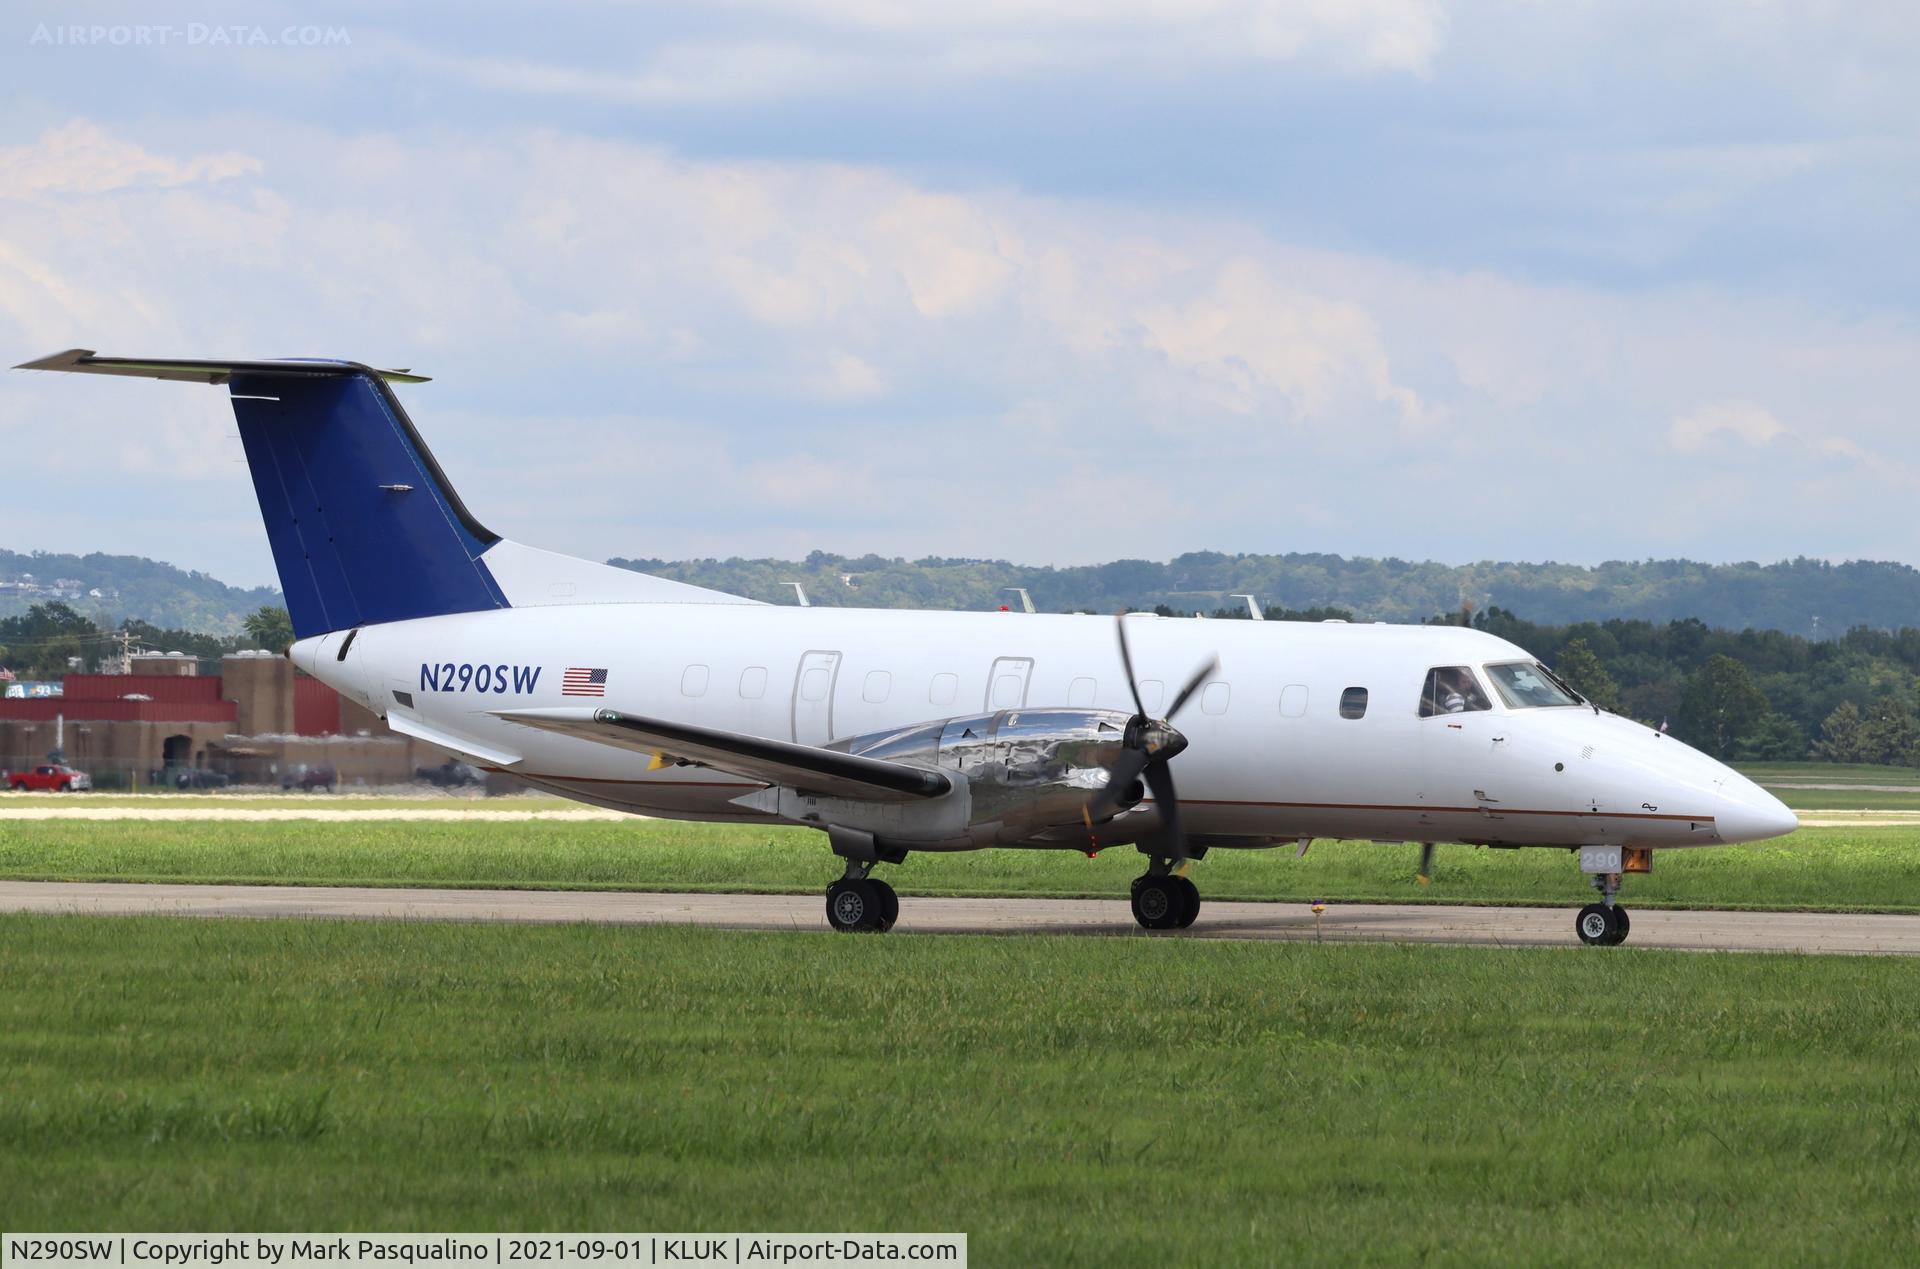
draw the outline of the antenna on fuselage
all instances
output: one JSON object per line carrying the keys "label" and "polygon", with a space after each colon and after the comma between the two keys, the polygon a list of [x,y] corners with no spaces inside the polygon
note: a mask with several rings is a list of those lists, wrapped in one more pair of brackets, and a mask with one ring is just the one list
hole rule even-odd
{"label": "antenna on fuselage", "polygon": [[810,602],[802,584],[796,581],[786,581],[781,584],[792,588],[795,593],[798,605],[803,608],[810,607]]}
{"label": "antenna on fuselage", "polygon": [[1264,614],[1255,596],[1251,594],[1240,594],[1236,593],[1228,597],[1242,599],[1246,602],[1250,618],[1256,621],[1264,621]]}
{"label": "antenna on fuselage", "polygon": [[1032,614],[1036,612],[1035,607],[1026,588],[1018,587],[1007,587],[1002,590],[1008,593],[1018,594],[1022,604],[1022,608],[1025,613]]}

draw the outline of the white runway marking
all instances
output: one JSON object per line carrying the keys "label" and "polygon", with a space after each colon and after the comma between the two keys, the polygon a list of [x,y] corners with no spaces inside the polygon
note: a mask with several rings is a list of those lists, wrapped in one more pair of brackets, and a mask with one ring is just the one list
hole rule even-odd
{"label": "white runway marking", "polygon": [[[263,918],[395,919],[553,923],[680,924],[729,929],[826,931],[821,895],[786,895],[182,885],[162,884],[0,882],[0,912]],[[1207,901],[1195,927],[1181,934],[1141,934],[1121,900],[906,898],[894,934],[1054,934],[1303,941],[1433,943],[1517,946],[1575,946],[1572,908],[1330,904],[1317,925],[1309,907],[1298,904]],[[1630,946],[1706,950],[1920,955],[1920,915],[1726,912],[1633,909]]]}

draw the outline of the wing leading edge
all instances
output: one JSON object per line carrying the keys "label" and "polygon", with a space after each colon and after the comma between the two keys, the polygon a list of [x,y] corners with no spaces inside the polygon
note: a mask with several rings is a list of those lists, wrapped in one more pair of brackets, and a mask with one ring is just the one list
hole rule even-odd
{"label": "wing leading edge", "polygon": [[493,716],[515,723],[649,756],[658,766],[683,761],[747,779],[827,796],[874,800],[927,799],[941,797],[953,787],[943,773],[916,766],[810,746],[623,713],[611,709],[497,710]]}

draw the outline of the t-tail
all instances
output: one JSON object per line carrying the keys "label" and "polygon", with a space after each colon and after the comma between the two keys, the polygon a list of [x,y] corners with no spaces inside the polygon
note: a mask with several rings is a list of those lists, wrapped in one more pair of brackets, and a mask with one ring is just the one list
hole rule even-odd
{"label": "t-tail", "polygon": [[288,611],[298,638],[393,621],[564,602],[749,602],[734,597],[519,545],[489,530],[466,508],[392,391],[392,383],[425,383],[427,377],[335,359],[219,360],[104,358],[89,350],[69,350],[16,367],[227,385]]}

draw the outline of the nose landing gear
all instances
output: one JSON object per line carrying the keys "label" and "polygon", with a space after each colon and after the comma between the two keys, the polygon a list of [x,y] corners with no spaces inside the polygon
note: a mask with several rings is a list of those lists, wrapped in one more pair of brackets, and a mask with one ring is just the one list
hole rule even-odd
{"label": "nose landing gear", "polygon": [[1592,885],[1602,893],[1602,901],[1584,906],[1576,916],[1576,932],[1583,943],[1601,946],[1615,946],[1625,942],[1630,930],[1630,920],[1627,910],[1614,902],[1622,880],[1621,872],[1597,873],[1591,877]]}

